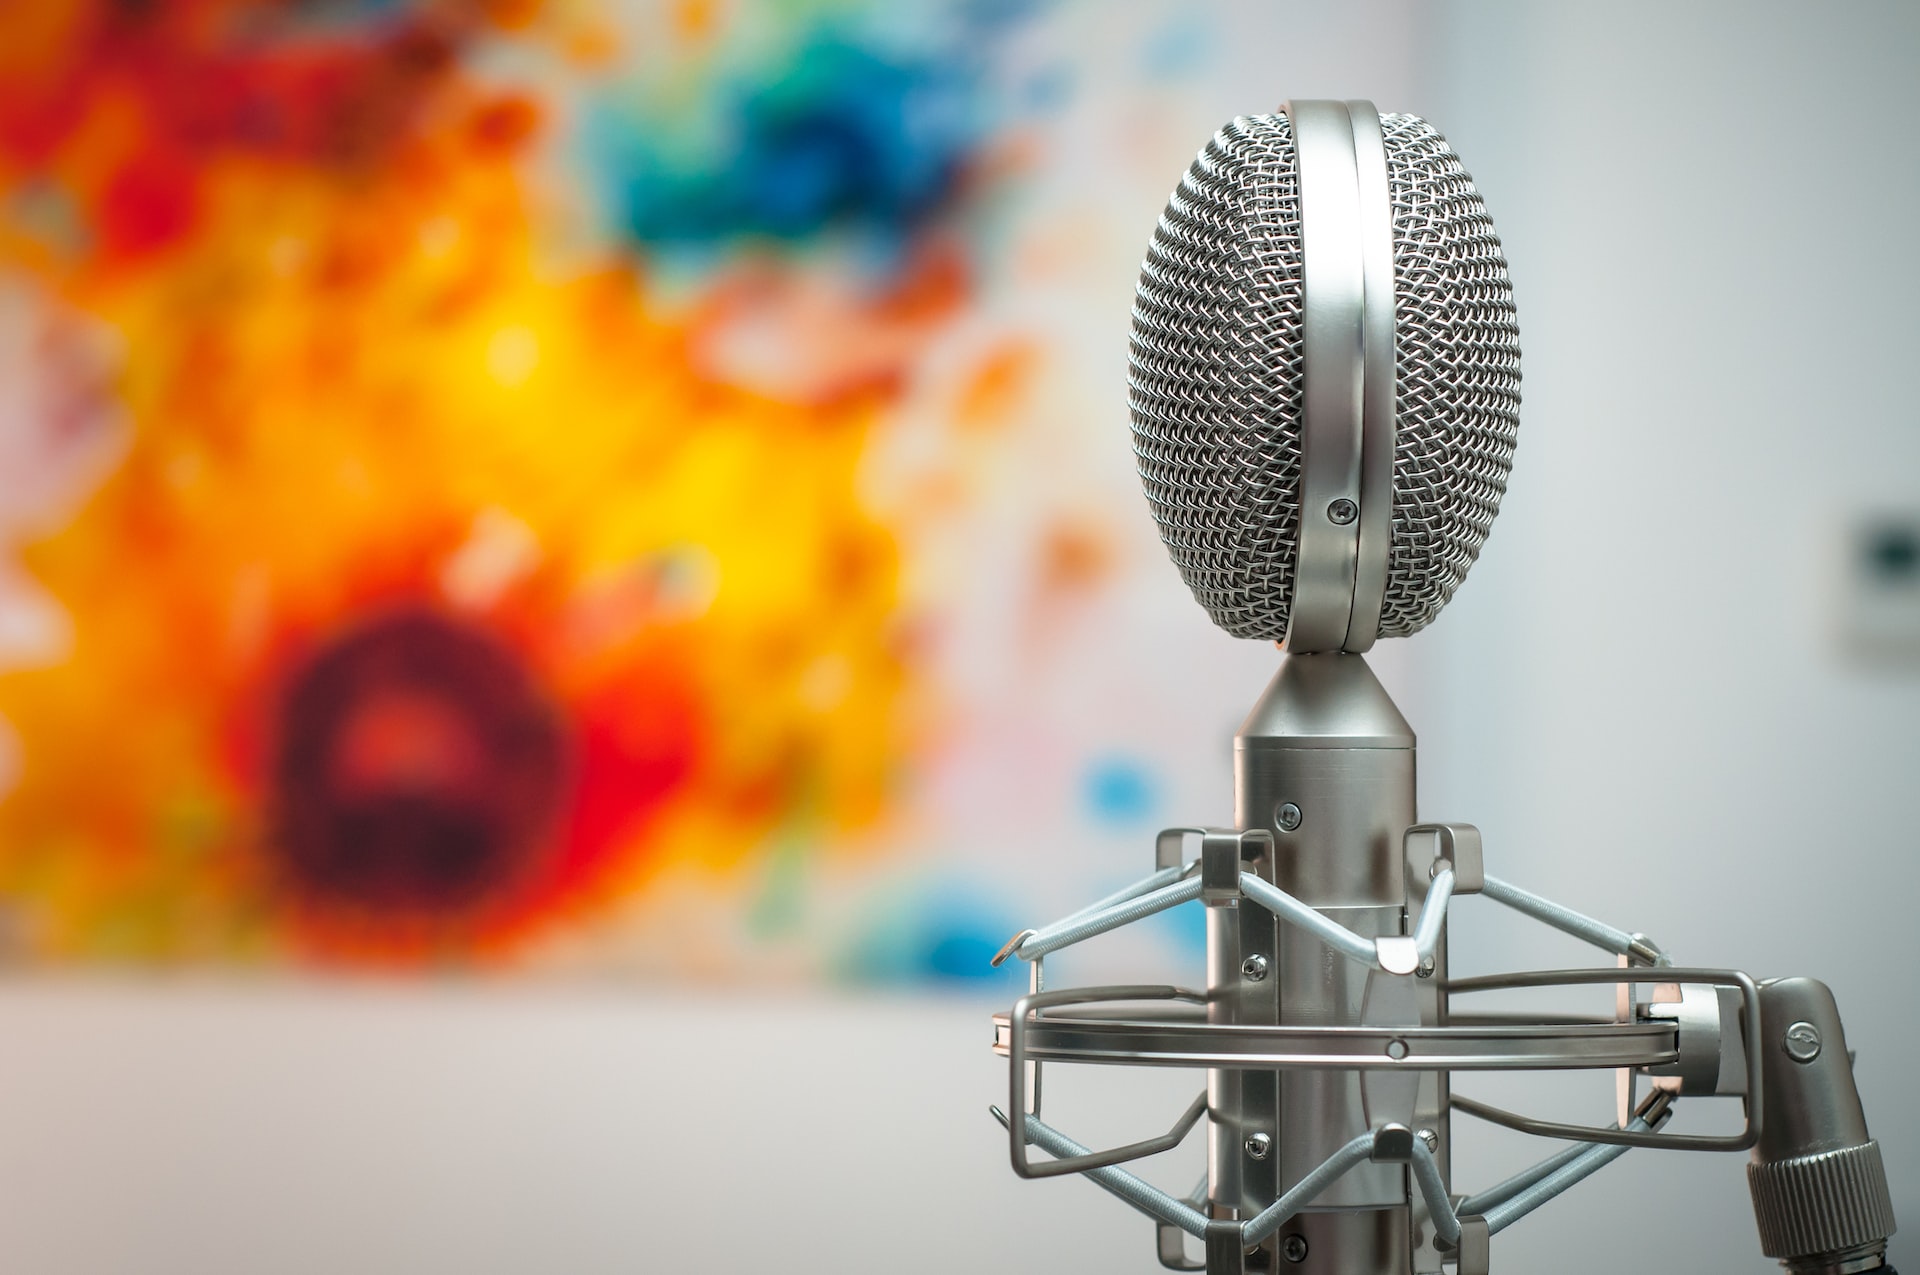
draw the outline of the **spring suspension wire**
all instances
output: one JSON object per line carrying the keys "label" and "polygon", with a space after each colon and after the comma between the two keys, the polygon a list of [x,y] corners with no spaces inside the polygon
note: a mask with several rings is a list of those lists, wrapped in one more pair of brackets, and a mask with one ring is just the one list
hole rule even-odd
{"label": "spring suspension wire", "polygon": [[1641,936],[1624,931],[1495,877],[1487,874],[1481,891],[1483,895],[1527,916],[1613,954],[1637,958],[1647,965],[1671,965],[1671,959]]}
{"label": "spring suspension wire", "polygon": [[1202,882],[1196,877],[1127,896],[1124,900],[1096,912],[1072,916],[1027,936],[1013,949],[1021,958],[1030,961],[1097,935],[1108,932],[1167,909],[1200,898]]}
{"label": "spring suspension wire", "polygon": [[1596,1144],[1586,1143],[1575,1143],[1564,1150],[1520,1172],[1498,1184],[1463,1200],[1458,1210],[1461,1214],[1484,1216],[1487,1212],[1582,1156]]}
{"label": "spring suspension wire", "polygon": [[[1617,1144],[1587,1144],[1570,1158],[1554,1157],[1562,1162],[1523,1187],[1513,1190],[1509,1196],[1481,1213],[1487,1224],[1489,1234],[1497,1234],[1533,1211],[1619,1158],[1632,1148]],[[1636,1116],[1625,1126],[1630,1132],[1646,1132],[1663,1122],[1671,1107],[1663,1107],[1652,1121]]]}
{"label": "spring suspension wire", "polygon": [[[1026,931],[1007,944],[993,962],[997,965],[1011,954],[1031,963],[1059,950],[1202,896],[1202,882],[1192,874],[1197,863],[1168,867],[1039,929]],[[1390,967],[1379,940],[1358,935],[1309,905],[1251,873],[1242,872],[1238,883],[1242,895],[1282,920],[1309,931],[1349,960],[1397,974],[1411,971]],[[1442,868],[1432,880],[1413,941],[1420,961],[1429,961],[1435,953],[1454,891],[1455,876],[1451,868]]]}
{"label": "spring suspension wire", "polygon": [[1241,1225],[1241,1242],[1249,1246],[1263,1242],[1331,1185],[1350,1170],[1371,1157],[1375,1139],[1372,1133],[1357,1136],[1335,1152],[1271,1205]]}

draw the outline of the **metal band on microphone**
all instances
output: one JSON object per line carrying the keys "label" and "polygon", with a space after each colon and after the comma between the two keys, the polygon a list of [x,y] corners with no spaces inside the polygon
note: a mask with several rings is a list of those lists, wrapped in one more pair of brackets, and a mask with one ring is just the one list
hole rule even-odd
{"label": "metal band on microphone", "polygon": [[1396,328],[1392,209],[1384,141],[1378,112],[1369,100],[1348,101],[1356,156],[1364,278],[1363,359],[1363,438],[1358,553],[1352,608],[1343,650],[1364,653],[1377,639],[1385,596],[1392,534],[1392,503],[1396,437]]}
{"label": "metal band on microphone", "polygon": [[1290,119],[1296,155],[1302,248],[1302,378],[1300,520],[1293,595],[1284,647],[1293,653],[1368,649],[1377,637],[1388,568],[1394,436],[1392,227],[1385,154],[1377,111],[1370,102],[1290,101],[1282,107]]}

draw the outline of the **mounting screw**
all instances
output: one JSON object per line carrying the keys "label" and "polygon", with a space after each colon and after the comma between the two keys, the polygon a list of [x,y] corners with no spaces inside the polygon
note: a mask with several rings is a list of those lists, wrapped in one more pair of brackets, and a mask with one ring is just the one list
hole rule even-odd
{"label": "mounting screw", "polygon": [[1346,498],[1340,498],[1331,502],[1327,509],[1327,515],[1330,521],[1339,525],[1344,525],[1352,522],[1357,515],[1357,506],[1354,501]]}
{"label": "mounting screw", "polygon": [[1276,822],[1281,830],[1290,832],[1298,829],[1302,820],[1302,813],[1299,807],[1290,801],[1279,806],[1276,812]]}
{"label": "mounting screw", "polygon": [[1280,1247],[1282,1255],[1288,1262],[1299,1263],[1304,1261],[1308,1252],[1308,1246],[1304,1237],[1298,1234],[1290,1234],[1283,1239]]}
{"label": "mounting screw", "polygon": [[1433,957],[1429,956],[1422,958],[1415,972],[1418,978],[1431,978],[1435,972],[1436,965]]}
{"label": "mounting screw", "polygon": [[1420,1129],[1417,1135],[1426,1146],[1429,1152],[1437,1152],[1439,1145],[1439,1137],[1436,1131],[1432,1129]]}
{"label": "mounting screw", "polygon": [[1819,1057],[1822,1046],[1821,1036],[1816,1026],[1803,1020],[1792,1023],[1785,1032],[1783,1043],[1786,1052],[1795,1062],[1808,1063]]}
{"label": "mounting screw", "polygon": [[1267,975],[1269,968],[1268,958],[1258,953],[1247,956],[1243,961],[1240,968],[1243,975],[1247,980],[1255,982],[1263,980]]}
{"label": "mounting screw", "polygon": [[1257,1161],[1264,1161],[1271,1152],[1272,1140],[1270,1136],[1262,1132],[1258,1132],[1248,1136],[1244,1143],[1244,1148],[1248,1156]]}
{"label": "mounting screw", "polygon": [[1408,1056],[1409,1048],[1404,1039],[1394,1038],[1388,1042],[1385,1050],[1386,1056],[1395,1061],[1400,1061]]}

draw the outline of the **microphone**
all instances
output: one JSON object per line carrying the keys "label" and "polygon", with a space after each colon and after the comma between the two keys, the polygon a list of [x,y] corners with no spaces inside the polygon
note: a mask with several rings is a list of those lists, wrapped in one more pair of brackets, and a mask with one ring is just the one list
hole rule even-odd
{"label": "microphone", "polygon": [[[1235,739],[1235,828],[1267,831],[1274,847],[1247,862],[1257,875],[1365,939],[1402,936],[1409,896],[1401,833],[1415,822],[1413,733],[1359,656],[1378,639],[1423,629],[1458,588],[1490,530],[1511,464],[1518,430],[1519,346],[1507,266],[1480,195],[1441,133],[1415,115],[1381,115],[1366,102],[1290,102],[1281,113],[1232,120],[1208,143],[1170,200],[1145,257],[1132,320],[1130,402],[1136,456],[1149,505],[1173,560],[1198,601],[1229,635],[1278,641],[1290,657]],[[1209,1082],[1211,1212],[1251,1218],[1381,1118],[1425,1132],[1439,1166],[1450,1150],[1445,1077],[1368,1086],[1359,1072],[1215,1070]],[[1210,1021],[1227,1024],[1359,1026],[1367,1015],[1399,1025],[1439,1024],[1432,977],[1444,977],[1444,945],[1427,957],[1427,981],[1411,989],[1345,961],[1326,962],[1323,941],[1254,907],[1208,908]],[[1350,1272],[1402,1270],[1412,1246],[1405,1168],[1386,1162],[1351,1169],[1271,1245]]]}
{"label": "microphone", "polygon": [[[1417,820],[1414,734],[1363,659],[1379,638],[1412,635],[1434,620],[1476,561],[1503,496],[1518,434],[1519,338],[1506,262],[1480,195],[1444,137],[1416,115],[1380,115],[1369,101],[1290,101],[1278,113],[1230,120],[1204,148],[1166,206],[1145,259],[1132,318],[1130,401],[1135,454],[1151,513],[1188,589],[1227,634],[1278,643],[1281,666],[1235,737],[1233,826],[1169,828],[1157,837],[1152,875],[1049,926],[1016,934],[994,959],[1028,961],[1032,988],[996,1021],[995,1049],[1009,1059],[1008,1154],[1022,1177],[1082,1174],[1156,1220],[1161,1264],[1216,1275],[1263,1271],[1334,1275],[1487,1274],[1491,1237],[1634,1146],[1755,1152],[1754,1189],[1766,1250],[1799,1270],[1877,1270],[1893,1223],[1884,1176],[1847,1068],[1829,1063],[1784,1077],[1761,1045],[1813,1029],[1781,1006],[1819,1000],[1830,1040],[1840,1032],[1826,989],[1801,979],[1763,988],[1741,971],[1676,967],[1659,946],[1486,874],[1475,827]],[[1048,1061],[1205,1068],[1206,1089],[1164,1135],[1093,1152],[1041,1119],[1041,1075]],[[1045,955],[1177,905],[1206,907],[1206,985],[1047,989]],[[1610,952],[1616,967],[1450,978],[1445,934],[1453,900],[1477,893]],[[1618,1120],[1604,1129],[1528,1117],[1450,1092],[1452,1072],[1585,1068],[1615,1072]],[[1573,1144],[1490,1190],[1453,1193],[1451,1120],[1455,1111]],[[1614,1018],[1473,1013],[1459,1002],[1480,993],[1591,984],[1617,986]],[[1176,1147],[1205,1118],[1208,1175],[1190,1195],[1176,1198],[1119,1166]],[[1746,1116],[1736,1135],[1687,1134],[1666,1129],[1676,1097],[1736,1098]],[[1761,1141],[1763,1098],[1769,1087],[1794,1103],[1792,1138]]]}
{"label": "microphone", "polygon": [[1377,115],[1369,103],[1303,102],[1283,113],[1232,120],[1209,143],[1172,196],[1147,253],[1133,314],[1130,393],[1135,449],[1148,501],[1170,554],[1202,607],[1230,635],[1283,642],[1290,652],[1366,651],[1379,636],[1406,636],[1426,626],[1458,588],[1490,530],[1511,467],[1518,425],[1519,347],[1507,265],[1480,196],[1444,137],[1416,115]]}

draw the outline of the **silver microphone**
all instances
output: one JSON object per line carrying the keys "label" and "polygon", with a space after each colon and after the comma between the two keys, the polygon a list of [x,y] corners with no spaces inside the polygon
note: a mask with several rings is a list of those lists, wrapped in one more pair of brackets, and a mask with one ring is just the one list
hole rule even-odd
{"label": "silver microphone", "polygon": [[[1457,589],[1491,529],[1514,453],[1520,400],[1518,332],[1505,259],[1482,200],[1445,138],[1422,118],[1379,114],[1369,102],[1290,102],[1279,114],[1235,119],[1217,133],[1172,196],[1145,258],[1132,319],[1130,402],[1138,469],[1161,536],[1196,599],[1228,634],[1280,642],[1289,658],[1235,739],[1235,827],[1272,837],[1244,866],[1366,940],[1410,934],[1402,832],[1415,823],[1415,736],[1357,653],[1425,627]],[[1250,1218],[1371,1127],[1396,1121],[1426,1136],[1444,1176],[1450,1144],[1445,1074],[1371,1079],[1356,1071],[1214,1069],[1209,1078],[1211,1213]],[[1325,956],[1323,941],[1256,908],[1219,906],[1208,909],[1209,1018],[1224,1025],[1438,1025],[1434,978],[1445,979],[1444,941],[1437,945],[1418,984]],[[1388,1161],[1355,1167],[1334,1183],[1269,1246],[1289,1265],[1357,1272],[1403,1271],[1414,1245],[1405,1167]]]}
{"label": "silver microphone", "polygon": [[[1653,941],[1586,916],[1485,872],[1477,829],[1416,818],[1414,734],[1363,660],[1378,637],[1411,635],[1433,621],[1474,563],[1502,499],[1518,433],[1519,339],[1505,260],[1480,196],[1443,136],[1418,116],[1379,114],[1370,102],[1292,101],[1279,114],[1236,118],[1215,134],[1172,196],[1147,253],[1133,314],[1130,390],[1134,445],[1148,502],[1172,558],[1198,602],[1228,634],[1279,643],[1281,667],[1235,737],[1233,826],[1163,830],[1151,876],[1052,924],[1017,934],[996,957],[1030,964],[1031,991],[996,1021],[995,1048],[1009,1059],[1009,1159],[1023,1177],[1080,1173],[1155,1219],[1161,1264],[1216,1275],[1287,1271],[1307,1275],[1486,1275],[1491,1237],[1633,1147],[1755,1152],[1754,1193],[1765,1249],[1799,1271],[1876,1270],[1893,1224],[1877,1145],[1868,1136],[1848,1067],[1782,1068],[1767,1049],[1820,1031],[1839,1039],[1837,1012],[1809,980],[1761,985],[1739,971],[1677,967]],[[1043,1119],[1041,1073],[1050,1061],[1204,1068],[1207,1088],[1163,1136],[1092,1151]],[[1207,908],[1207,985],[1048,989],[1045,956],[1168,908],[1196,902]],[[1445,940],[1452,901],[1475,893],[1584,940],[1615,957],[1614,966],[1451,979]],[[1615,1072],[1618,1119],[1604,1128],[1540,1120],[1450,1092],[1453,1072],[1587,1068]],[[1572,1145],[1508,1180],[1468,1196],[1453,1191],[1451,1118],[1456,1111]],[[1617,987],[1613,1019],[1471,1013],[1478,993],[1599,984]],[[1204,1117],[1209,1139],[1207,1179],[1179,1198],[1119,1166],[1176,1147]],[[1680,1133],[1666,1128],[1676,1098],[1715,1095],[1739,1100],[1745,1116],[1735,1134]],[[1762,1140],[1762,1111],[1769,1091],[1794,1104],[1790,1135]]]}
{"label": "silver microphone", "polygon": [[1281,114],[1235,119],[1211,140],[1171,198],[1146,256],[1133,315],[1130,391],[1135,449],[1149,503],[1172,557],[1201,606],[1231,635],[1284,642],[1290,652],[1366,651],[1378,636],[1405,636],[1426,627],[1461,583],[1491,528],[1513,458],[1520,402],[1518,333],[1505,259],[1480,196],[1441,133],[1416,115],[1377,115],[1370,103],[1301,102]]}

